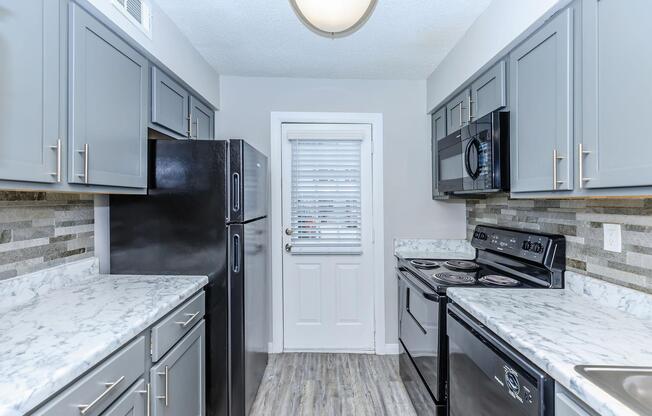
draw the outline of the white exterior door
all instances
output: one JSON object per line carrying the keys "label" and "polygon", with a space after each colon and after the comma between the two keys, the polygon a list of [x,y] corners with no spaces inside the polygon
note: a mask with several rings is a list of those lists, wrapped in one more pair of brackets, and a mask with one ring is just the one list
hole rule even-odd
{"label": "white exterior door", "polygon": [[372,132],[370,124],[282,124],[282,166],[283,242],[284,246],[283,267],[284,351],[374,351],[374,289],[372,259],[373,238],[372,233]]}

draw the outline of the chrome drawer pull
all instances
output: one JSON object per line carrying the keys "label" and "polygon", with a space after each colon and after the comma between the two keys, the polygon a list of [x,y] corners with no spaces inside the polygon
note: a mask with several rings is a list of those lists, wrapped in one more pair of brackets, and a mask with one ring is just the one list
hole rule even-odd
{"label": "chrome drawer pull", "polygon": [[149,382],[146,387],[146,390],[142,390],[138,391],[138,393],[147,395],[146,396],[146,416],[151,416],[151,385]]}
{"label": "chrome drawer pull", "polygon": [[55,177],[56,182],[59,183],[61,182],[62,162],[62,141],[59,139],[56,146],[50,146],[51,149],[56,151],[56,172],[52,173],[51,175]]}
{"label": "chrome drawer pull", "polygon": [[184,322],[178,321],[175,322],[175,323],[180,325],[185,328],[188,325],[200,314],[200,311],[197,312],[193,314],[187,313],[183,315],[188,316],[190,317]]}
{"label": "chrome drawer pull", "polygon": [[168,396],[169,398],[169,369],[167,365],[165,367],[165,371],[156,373],[160,376],[164,376],[165,378],[165,392],[164,396],[156,396],[156,399],[163,399],[164,401],[165,406],[168,407],[169,401]]}
{"label": "chrome drawer pull", "polygon": [[119,378],[119,379],[112,383],[105,383],[107,389],[94,400],[90,404],[84,405],[79,405],[80,413],[81,415],[85,415],[90,412],[92,408],[105,398],[108,395],[125,379],[125,375]]}

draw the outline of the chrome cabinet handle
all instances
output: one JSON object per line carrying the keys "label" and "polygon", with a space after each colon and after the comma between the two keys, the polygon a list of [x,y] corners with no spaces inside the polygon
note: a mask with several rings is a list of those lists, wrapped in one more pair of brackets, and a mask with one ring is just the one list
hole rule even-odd
{"label": "chrome cabinet handle", "polygon": [[185,316],[189,316],[189,318],[185,321],[178,321],[174,323],[181,325],[184,328],[190,324],[200,313],[200,311],[198,311],[193,314],[189,313],[184,314]]}
{"label": "chrome cabinet handle", "polygon": [[584,176],[584,156],[590,154],[591,151],[584,150],[583,143],[578,144],[579,150],[578,160],[579,172],[579,188],[582,189],[584,188],[584,183],[592,179]]}
{"label": "chrome cabinet handle", "polygon": [[119,379],[112,383],[104,383],[108,388],[94,400],[90,404],[82,405],[78,405],[78,407],[82,416],[90,412],[95,405],[96,405],[101,401],[115,389],[125,378],[125,376],[119,377]]}
{"label": "chrome cabinet handle", "polygon": [[84,178],[84,183],[87,184],[89,183],[89,174],[88,176],[89,168],[89,144],[85,143],[83,149],[79,150],[76,152],[84,154],[84,163],[83,174],[82,174],[77,175],[82,178]]}
{"label": "chrome cabinet handle", "polygon": [[151,384],[147,382],[146,389],[147,390],[143,390],[137,391],[138,393],[147,395],[146,396],[146,416],[151,416]]}
{"label": "chrome cabinet handle", "polygon": [[188,138],[192,138],[192,114],[189,114],[188,118],[187,116],[188,125],[187,136]]}
{"label": "chrome cabinet handle", "polygon": [[50,149],[52,149],[56,151],[56,171],[53,173],[50,174],[55,177],[56,182],[59,183],[61,182],[61,173],[62,165],[61,167],[62,157],[62,143],[61,139],[57,139],[57,145],[55,146],[50,146]]}
{"label": "chrome cabinet handle", "polygon": [[459,125],[462,126],[463,124],[463,109],[464,109],[463,105],[463,101],[461,102],[460,103],[459,120]]}
{"label": "chrome cabinet handle", "polygon": [[161,399],[164,400],[165,407],[168,407],[169,403],[169,369],[167,365],[166,364],[164,372],[158,372],[157,374],[160,376],[164,376],[165,378],[165,391],[164,396],[156,396],[157,399]]}
{"label": "chrome cabinet handle", "polygon": [[473,105],[475,102],[472,98],[472,97],[469,93],[468,97],[469,101],[468,112],[468,123],[472,123],[471,122],[473,118],[472,111]]}
{"label": "chrome cabinet handle", "polygon": [[559,155],[557,149],[553,149],[553,190],[557,190],[559,185],[564,183],[564,181],[562,181],[558,180],[558,161],[565,159],[564,158],[564,157]]}

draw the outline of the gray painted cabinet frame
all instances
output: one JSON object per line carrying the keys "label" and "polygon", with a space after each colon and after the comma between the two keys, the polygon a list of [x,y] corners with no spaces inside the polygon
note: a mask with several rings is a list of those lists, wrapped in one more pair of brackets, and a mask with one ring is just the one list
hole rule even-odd
{"label": "gray painted cabinet frame", "polygon": [[61,18],[67,3],[59,0],[32,0],[28,1],[0,0],[1,21],[0,26],[1,53],[0,60],[0,179],[46,183],[53,183],[65,180],[59,172],[63,169],[60,155],[63,150],[63,127],[58,110],[61,97],[66,92],[61,89],[61,63],[64,47],[61,43]]}
{"label": "gray painted cabinet frame", "polygon": [[[582,14],[583,104],[583,134],[581,138],[584,153],[577,156],[578,175],[583,187],[590,189],[594,188],[652,186],[652,139],[646,127],[652,112],[652,50],[649,43],[652,38],[652,26],[649,21],[652,14],[652,3],[648,0],[632,0],[625,2],[614,0],[584,0]],[[580,170],[580,156],[582,161]]]}
{"label": "gray painted cabinet frame", "polygon": [[438,187],[439,173],[438,154],[438,141],[446,136],[446,108],[442,108],[431,115],[431,143],[432,177],[432,195],[433,199],[448,199],[447,195],[439,192]]}
{"label": "gray painted cabinet frame", "polygon": [[158,68],[152,66],[151,77],[151,111],[152,123],[183,137],[188,137],[190,125],[188,115],[190,96],[187,90]]}
{"label": "gray painted cabinet frame", "polygon": [[470,89],[465,89],[448,102],[446,106],[446,129],[448,134],[458,130],[465,125],[471,120],[469,111],[470,107]]}
{"label": "gray painted cabinet frame", "polygon": [[214,140],[215,136],[215,126],[214,124],[215,112],[210,108],[194,97],[190,97],[190,139]]}
{"label": "gray painted cabinet frame", "polygon": [[511,185],[513,192],[528,192],[562,190],[572,189],[573,116],[573,9],[566,9],[548,22],[529,38],[510,53],[510,103]]}
{"label": "gray painted cabinet frame", "polygon": [[506,78],[505,61],[500,61],[471,84],[471,118],[474,120],[501,108],[506,106]]}
{"label": "gray painted cabinet frame", "polygon": [[70,41],[69,54],[70,58],[69,131],[69,182],[97,185],[143,188],[147,187],[147,150],[148,60],[132,48],[118,36],[76,4],[70,3]]}

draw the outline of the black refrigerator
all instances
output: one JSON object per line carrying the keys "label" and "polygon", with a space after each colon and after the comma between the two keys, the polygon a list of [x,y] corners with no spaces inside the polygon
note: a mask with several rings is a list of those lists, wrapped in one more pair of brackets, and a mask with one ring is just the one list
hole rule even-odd
{"label": "black refrigerator", "polygon": [[267,158],[243,140],[215,141],[173,140],[149,140],[148,192],[145,196],[114,195],[110,196],[110,269],[112,274],[157,274],[208,275],[209,281],[206,290],[206,376],[207,416],[242,416],[248,414],[256,394],[268,360],[270,279],[267,266],[268,238],[267,197]]}

